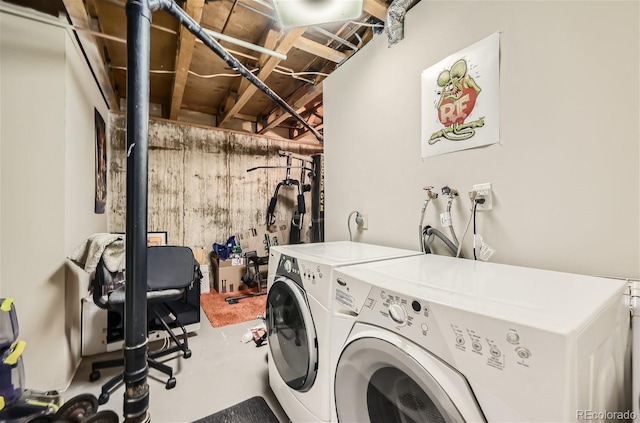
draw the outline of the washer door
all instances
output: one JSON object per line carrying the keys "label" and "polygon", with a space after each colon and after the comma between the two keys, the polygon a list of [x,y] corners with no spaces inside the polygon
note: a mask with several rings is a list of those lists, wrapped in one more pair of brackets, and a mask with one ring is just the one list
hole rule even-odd
{"label": "washer door", "polygon": [[314,383],[317,372],[317,336],[310,311],[304,291],[297,283],[286,277],[277,277],[270,289],[267,298],[266,312],[268,332],[268,343],[273,361],[280,375],[290,388],[303,392],[308,391]]}
{"label": "washer door", "polygon": [[[394,334],[379,330],[368,330],[368,336],[357,338],[348,344],[344,349],[338,363],[335,382],[335,397],[338,419],[342,422],[401,423],[486,421],[464,377],[423,349]],[[380,336],[370,337],[376,333]]]}

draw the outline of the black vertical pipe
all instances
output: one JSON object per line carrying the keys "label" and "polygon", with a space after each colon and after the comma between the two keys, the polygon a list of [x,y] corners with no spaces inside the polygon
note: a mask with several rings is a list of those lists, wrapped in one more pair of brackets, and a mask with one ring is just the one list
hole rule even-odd
{"label": "black vertical pipe", "polygon": [[126,292],[124,324],[124,359],[125,363],[124,378],[125,385],[124,404],[124,422],[141,422],[148,421],[149,389],[147,382],[148,367],[147,362],[147,266],[148,142],[150,39],[151,11],[147,0],[128,0],[126,5],[127,23],[127,81],[126,136],[127,140],[126,221]]}
{"label": "black vertical pipe", "polygon": [[325,202],[324,179],[324,156],[321,152],[320,154],[312,155],[313,161],[313,166],[315,175],[313,180],[311,196],[312,196],[311,207],[311,242],[324,242],[324,214]]}

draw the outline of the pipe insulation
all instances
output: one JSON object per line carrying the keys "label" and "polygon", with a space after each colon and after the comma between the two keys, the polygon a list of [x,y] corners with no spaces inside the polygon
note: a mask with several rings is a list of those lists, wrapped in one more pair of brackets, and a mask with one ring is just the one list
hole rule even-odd
{"label": "pipe insulation", "polygon": [[385,32],[388,38],[388,47],[391,47],[400,41],[404,38],[404,20],[407,11],[412,4],[414,0],[394,0],[388,8],[387,11],[387,21],[385,27]]}
{"label": "pipe insulation", "polygon": [[230,66],[263,92],[277,104],[292,116],[302,123],[319,141],[323,141],[323,135],[321,134],[306,121],[287,103],[262,81],[252,73],[240,62],[233,56],[226,51],[217,41],[207,34],[203,28],[189,16],[187,12],[177,5],[174,0],[149,0],[150,7],[154,10],[164,10],[178,20],[182,25],[199,39]]}

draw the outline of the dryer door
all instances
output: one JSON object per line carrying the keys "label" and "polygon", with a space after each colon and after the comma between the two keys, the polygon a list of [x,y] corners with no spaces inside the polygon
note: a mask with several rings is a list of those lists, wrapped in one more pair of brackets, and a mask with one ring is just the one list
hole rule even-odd
{"label": "dryer door", "polygon": [[287,277],[277,277],[268,293],[266,309],[268,333],[268,343],[274,363],[280,375],[290,388],[303,392],[308,391],[315,381],[317,370],[317,336],[304,290],[296,283]]}
{"label": "dryer door", "polygon": [[480,410],[475,398],[463,376],[420,347],[390,332],[371,327],[362,337],[355,338],[344,348],[338,363],[335,381],[335,398],[338,420],[344,422],[401,423],[486,421]]}

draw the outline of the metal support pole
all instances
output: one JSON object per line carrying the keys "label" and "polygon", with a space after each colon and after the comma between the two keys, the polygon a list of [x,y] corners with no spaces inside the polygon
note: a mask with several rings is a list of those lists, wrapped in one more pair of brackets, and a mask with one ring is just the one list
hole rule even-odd
{"label": "metal support pole", "polygon": [[324,187],[324,155],[322,153],[311,156],[313,157],[314,174],[311,196],[311,242],[324,242]]}
{"label": "metal support pole", "polygon": [[127,126],[126,130],[127,150],[126,195],[126,294],[124,316],[124,381],[125,385],[124,404],[124,421],[134,423],[150,421],[148,410],[149,404],[149,387],[147,383],[148,366],[147,361],[148,340],[147,335],[147,255],[148,155],[149,79],[150,59],[150,37],[151,13],[148,0],[128,0],[126,5],[127,23]]}

